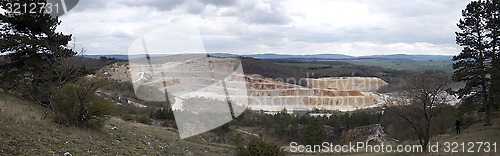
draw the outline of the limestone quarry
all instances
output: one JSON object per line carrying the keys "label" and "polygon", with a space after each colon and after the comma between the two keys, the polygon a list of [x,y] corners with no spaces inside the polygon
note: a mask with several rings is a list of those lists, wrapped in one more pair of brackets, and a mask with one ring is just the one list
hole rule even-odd
{"label": "limestone quarry", "polygon": [[[245,75],[238,59],[232,58],[196,57],[196,58],[170,59],[159,61],[152,58],[150,63],[144,60],[134,61],[130,61],[130,63],[116,63],[102,69],[99,73],[110,78],[122,81],[131,81],[135,84],[145,85],[167,91],[169,95],[175,98],[174,109],[182,109],[187,107],[182,102],[190,98],[204,98],[223,101],[228,100],[233,104],[248,107],[254,110],[274,111],[302,109],[318,109],[346,111],[381,106],[384,102],[385,95],[375,92],[381,87],[388,84],[381,79],[374,77],[331,77],[315,79],[310,78],[306,78],[307,86],[302,86],[288,83],[254,74],[252,75]],[[166,95],[163,91],[159,96],[148,100],[155,100],[160,101],[165,99],[160,97]],[[222,106],[228,103],[221,102]],[[140,85],[134,85],[136,89]]]}
{"label": "limestone quarry", "polygon": [[[306,87],[285,83],[256,75],[247,75],[246,77],[251,101],[249,105],[252,109],[274,111],[279,111],[286,107],[287,110],[304,109],[317,109],[349,111],[383,105],[383,95],[370,91],[374,91],[379,88],[372,87],[368,89],[356,90],[355,87],[366,86],[370,86],[366,83],[371,83],[380,87],[388,84],[379,78],[346,77],[340,78],[306,79],[308,83],[308,87]],[[349,87],[344,87],[330,88],[324,86],[335,86],[333,85],[344,86],[351,86]],[[320,86],[308,82],[319,82]],[[334,80],[341,80],[339,81],[332,81]]]}

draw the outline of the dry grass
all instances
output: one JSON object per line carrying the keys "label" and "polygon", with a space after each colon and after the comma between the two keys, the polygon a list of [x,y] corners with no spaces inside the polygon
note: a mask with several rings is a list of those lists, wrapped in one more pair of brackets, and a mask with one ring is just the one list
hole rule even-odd
{"label": "dry grass", "polygon": [[30,103],[25,101],[6,94],[4,93],[0,93],[0,114],[2,114],[8,116],[15,116],[17,120],[25,122],[29,121],[40,120],[44,117],[42,110],[43,108],[37,105],[34,105]]}
{"label": "dry grass", "polygon": [[[88,130],[71,127],[62,127],[48,120],[42,120],[43,113],[37,106],[11,96],[0,93],[0,155],[62,155],[66,152],[76,155],[226,155],[234,153],[234,148],[226,145],[206,143],[197,141],[195,139],[187,140],[183,140],[179,139],[178,133],[170,131],[165,128],[146,125],[136,123],[126,122],[116,118],[111,118],[103,129],[99,130]],[[111,129],[115,127],[118,129]]]}
{"label": "dry grass", "polygon": [[[475,155],[479,156],[488,155],[500,155],[500,116],[496,116],[496,117],[492,119],[492,126],[484,127],[482,121],[474,124],[470,126],[468,130],[462,130],[462,133],[459,135],[453,133],[441,135],[432,138],[430,144],[434,145],[438,143],[439,152],[433,153],[425,153],[428,155]],[[492,145],[490,152],[480,151],[487,149],[483,146],[479,152],[477,152],[479,146],[476,142],[488,142],[492,144],[497,142],[496,153]],[[455,142],[459,144],[464,143],[465,151],[464,153],[461,145],[458,145],[454,150],[458,152],[453,152],[449,149],[447,149],[445,143],[452,143]],[[416,141],[411,141],[404,144],[415,145],[419,143]],[[474,147],[470,149],[472,151],[468,151],[470,146],[468,146],[469,143],[475,143]],[[423,153],[405,153],[405,155],[420,155]],[[387,155],[400,155],[395,153],[391,153]],[[456,146],[450,145],[451,149]]]}
{"label": "dry grass", "polygon": [[[116,118],[111,118],[103,129],[95,131],[75,128],[73,127],[62,127],[48,120],[42,120],[43,114],[40,107],[25,101],[0,92],[0,155],[63,155],[63,153],[68,152],[74,155],[234,155],[235,151],[234,147],[227,145],[201,142],[195,138],[181,140],[176,132],[170,131],[163,127],[150,126],[138,123],[127,122]],[[433,138],[432,142],[439,142],[441,147],[444,142],[469,142],[484,141],[500,143],[500,119],[498,116],[492,121],[495,126],[489,127],[481,127],[482,123],[478,123],[471,126],[468,134],[457,135],[451,134],[443,135]],[[425,153],[342,153],[350,155],[420,155]],[[449,153],[439,152],[431,155],[497,155],[500,153]],[[413,145],[418,143],[415,141],[404,143]],[[320,155],[331,155],[332,153],[317,154]],[[116,130],[112,129],[114,127],[118,128]],[[496,150],[500,152],[500,147]]]}

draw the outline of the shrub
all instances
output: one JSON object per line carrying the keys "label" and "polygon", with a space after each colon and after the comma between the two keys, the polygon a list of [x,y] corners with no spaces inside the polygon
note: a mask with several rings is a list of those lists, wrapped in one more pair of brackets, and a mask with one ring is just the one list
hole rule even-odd
{"label": "shrub", "polygon": [[131,121],[135,118],[134,117],[132,114],[126,113],[127,114],[123,114],[121,117],[122,120],[127,121]]}
{"label": "shrub", "polygon": [[139,116],[135,119],[135,121],[143,124],[152,125],[150,124],[154,121],[153,120],[147,117],[143,116]]}
{"label": "shrub", "polygon": [[238,145],[238,155],[241,156],[253,156],[257,155],[274,156],[282,156],[286,155],[285,151],[279,146],[271,142],[266,141],[261,138],[255,138],[254,136],[246,146],[240,145]]}
{"label": "shrub", "polygon": [[55,113],[55,121],[62,124],[76,126],[80,127],[95,128],[100,128],[103,124],[106,119],[106,116],[112,112],[114,108],[114,104],[110,101],[99,96],[95,92],[96,90],[106,83],[101,79],[85,77],[73,83],[69,83],[63,86],[60,90],[56,91],[52,99],[54,109]]}
{"label": "shrub", "polygon": [[313,118],[307,126],[304,133],[302,134],[300,139],[303,144],[308,145],[317,145],[323,143],[327,138],[323,125],[320,123],[319,119]]}
{"label": "shrub", "polygon": [[171,121],[167,120],[162,122],[161,126],[166,127],[171,127],[177,129],[177,126],[175,121]]}
{"label": "shrub", "polygon": [[167,108],[160,108],[153,112],[153,114],[152,114],[154,119],[163,120],[175,120],[174,115],[172,110]]}

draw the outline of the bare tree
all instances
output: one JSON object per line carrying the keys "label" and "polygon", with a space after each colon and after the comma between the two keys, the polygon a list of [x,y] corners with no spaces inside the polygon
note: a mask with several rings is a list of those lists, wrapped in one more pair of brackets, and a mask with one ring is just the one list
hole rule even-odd
{"label": "bare tree", "polygon": [[400,118],[410,125],[418,137],[420,145],[422,145],[424,150],[426,150],[431,136],[430,131],[432,121],[439,111],[444,106],[449,102],[449,94],[446,92],[450,79],[445,73],[430,71],[425,71],[420,73],[415,74],[410,77],[403,83],[404,89],[405,90],[396,94],[388,101],[388,107],[387,112]]}

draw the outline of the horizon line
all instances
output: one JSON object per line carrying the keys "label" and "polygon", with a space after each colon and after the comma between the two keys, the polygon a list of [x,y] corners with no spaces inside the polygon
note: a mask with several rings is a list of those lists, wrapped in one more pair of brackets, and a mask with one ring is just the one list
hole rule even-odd
{"label": "horizon line", "polygon": [[[398,55],[404,55],[415,56],[419,55],[434,56],[454,56],[456,55],[448,54],[409,54],[401,53],[387,54],[383,54],[363,55],[358,55],[360,56],[344,54],[336,53],[326,53],[306,54],[299,54],[279,53],[258,53],[242,54],[238,54],[227,52],[214,52],[212,53],[206,53],[207,54],[226,54],[243,56],[248,55],[270,55],[268,54],[277,55],[284,55],[299,56],[303,56],[322,55],[341,55],[353,57],[373,56],[379,56]],[[125,56],[138,55],[143,55],[141,54],[128,54],[118,53],[114,53],[112,54],[82,54],[85,55],[99,55],[103,56],[108,55],[121,55]],[[175,54],[170,54],[150,53],[150,55],[177,55]],[[198,53],[185,53],[186,54],[206,54],[204,53],[206,52],[202,52]],[[184,53],[180,53],[180,54],[184,54]]]}

